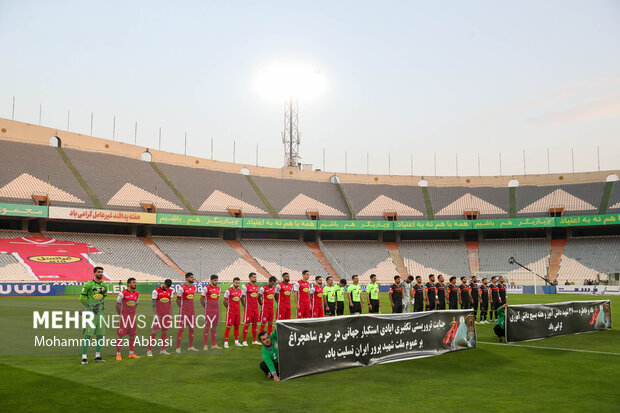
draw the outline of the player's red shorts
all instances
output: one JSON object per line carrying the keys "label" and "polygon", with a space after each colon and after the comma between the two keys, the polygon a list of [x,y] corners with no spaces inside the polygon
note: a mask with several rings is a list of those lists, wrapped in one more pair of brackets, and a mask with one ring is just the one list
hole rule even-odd
{"label": "player's red shorts", "polygon": [[217,326],[219,322],[219,307],[217,306],[209,306],[208,303],[206,308],[205,315],[205,328],[217,328]]}
{"label": "player's red shorts", "polygon": [[258,307],[253,307],[255,308],[248,308],[245,310],[245,314],[244,323],[248,324],[249,323],[256,323],[260,322],[260,313]]}
{"label": "player's red shorts", "polygon": [[278,307],[277,316],[277,320],[286,320],[291,319],[291,308],[289,307],[284,307],[282,308]]}
{"label": "player's red shorts", "polygon": [[153,330],[157,330],[161,328],[162,332],[165,332],[173,326],[173,319],[171,315],[169,314],[165,314],[161,313],[163,314],[159,314],[153,319],[152,326]]}
{"label": "player's red shorts", "polygon": [[298,308],[297,313],[297,318],[309,318],[313,315],[312,314],[311,308],[309,304],[305,305],[302,305]]}
{"label": "player's red shorts", "polygon": [[189,327],[190,328],[194,328],[196,323],[195,322],[195,315],[194,311],[188,312],[182,311],[180,315],[181,319],[179,324],[181,328]]}
{"label": "player's red shorts", "polygon": [[234,312],[228,311],[227,314],[227,318],[226,325],[229,326],[240,326],[241,316],[240,312]]}
{"label": "player's red shorts", "polygon": [[120,337],[127,335],[132,336],[136,336],[137,326],[137,320],[135,316],[121,316],[120,319],[119,327],[117,330],[117,335]]}
{"label": "player's red shorts", "polygon": [[323,306],[322,303],[318,305],[316,305],[314,306],[312,312],[312,317],[315,318],[320,318],[324,316]]}
{"label": "player's red shorts", "polygon": [[265,306],[263,306],[261,314],[261,322],[264,323],[272,323],[274,318],[274,315],[273,306],[272,304],[271,308],[265,308]]}

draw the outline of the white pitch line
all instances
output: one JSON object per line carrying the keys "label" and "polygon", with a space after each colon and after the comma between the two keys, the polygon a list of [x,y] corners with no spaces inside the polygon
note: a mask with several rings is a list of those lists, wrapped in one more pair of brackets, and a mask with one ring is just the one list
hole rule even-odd
{"label": "white pitch line", "polygon": [[479,344],[486,344],[504,346],[520,347],[538,349],[554,350],[565,351],[579,352],[586,353],[600,354],[620,356],[620,353],[608,352],[588,350],[576,349],[558,348],[554,347],[536,346],[523,345],[508,343],[503,343],[481,342],[476,342]]}

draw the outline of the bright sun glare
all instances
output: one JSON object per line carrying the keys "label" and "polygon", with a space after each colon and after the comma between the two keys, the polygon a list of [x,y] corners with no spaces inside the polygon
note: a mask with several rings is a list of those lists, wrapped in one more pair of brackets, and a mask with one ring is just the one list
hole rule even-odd
{"label": "bright sun glare", "polygon": [[257,88],[260,93],[266,97],[281,100],[291,97],[305,100],[316,97],[323,93],[325,88],[324,77],[319,69],[313,68],[299,64],[287,64],[282,63],[270,65],[261,70],[257,77]]}

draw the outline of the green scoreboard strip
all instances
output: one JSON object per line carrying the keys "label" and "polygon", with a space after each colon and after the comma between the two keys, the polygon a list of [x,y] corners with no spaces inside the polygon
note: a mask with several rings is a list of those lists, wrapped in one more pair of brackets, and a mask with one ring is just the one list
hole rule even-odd
{"label": "green scoreboard strip", "polygon": [[[309,230],[332,231],[400,231],[455,230],[508,229],[566,227],[603,226],[620,225],[620,214],[607,214],[580,216],[489,219],[467,220],[431,220],[397,221],[330,220],[305,220],[262,218],[242,218],[173,214],[156,214],[156,223],[160,225],[169,225],[191,227],[237,228],[269,230]],[[49,207],[29,205],[0,203],[0,216],[14,217],[49,218]]]}

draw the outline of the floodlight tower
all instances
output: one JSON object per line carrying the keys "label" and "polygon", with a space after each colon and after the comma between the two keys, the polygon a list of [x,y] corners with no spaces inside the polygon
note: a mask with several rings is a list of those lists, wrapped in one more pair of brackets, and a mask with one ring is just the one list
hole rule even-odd
{"label": "floodlight tower", "polygon": [[281,136],[284,147],[284,167],[300,167],[299,147],[301,135],[298,125],[298,99],[306,99],[321,93],[323,88],[320,70],[306,68],[296,64],[275,64],[269,68],[263,69],[260,75],[258,85],[266,95],[276,97],[280,101],[284,100],[284,129]]}
{"label": "floodlight tower", "polygon": [[298,129],[298,99],[291,96],[285,100],[284,113],[284,130],[282,133],[282,141],[284,145],[284,167],[299,167],[299,153],[300,137],[301,135]]}

